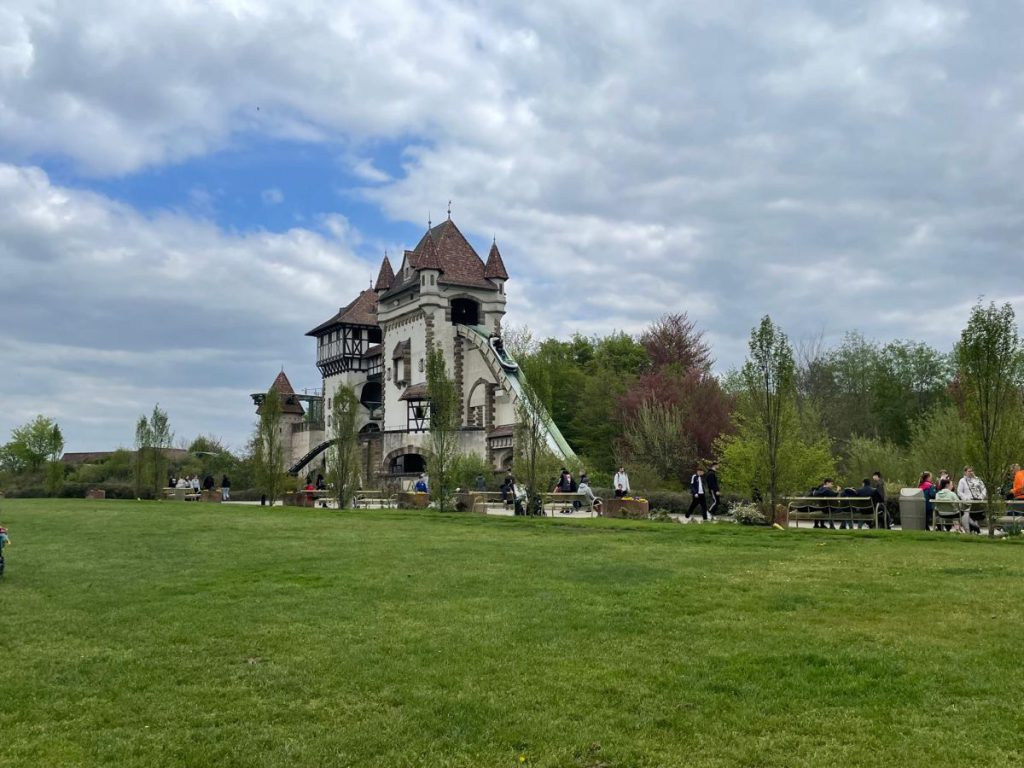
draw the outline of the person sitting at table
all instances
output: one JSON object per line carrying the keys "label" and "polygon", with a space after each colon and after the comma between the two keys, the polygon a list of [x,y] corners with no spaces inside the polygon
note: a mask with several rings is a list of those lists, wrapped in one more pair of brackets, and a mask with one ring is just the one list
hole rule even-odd
{"label": "person sitting at table", "polygon": [[511,471],[508,471],[499,489],[503,503],[507,506],[513,503],[514,499],[514,492],[515,480]]}
{"label": "person sitting at table", "polygon": [[[945,502],[956,502],[954,509],[960,510],[960,498],[952,488],[952,480],[948,477],[940,478],[939,485],[939,489],[935,495],[935,500]],[[955,522],[949,525],[936,524],[936,530],[951,530],[957,532],[965,532],[958,518]],[[969,513],[966,518],[970,520]]]}
{"label": "person sitting at table", "polygon": [[[813,497],[835,497],[839,495],[836,489],[832,478],[824,478],[822,484],[818,487],[812,490],[810,495]],[[829,528],[834,528],[834,524],[830,520],[826,526],[826,521],[822,520],[815,520],[813,527],[822,529]]]}
{"label": "person sitting at table", "polygon": [[583,495],[589,503],[590,508],[594,510],[597,515],[601,515],[602,505],[601,500],[597,498],[593,491],[590,487],[589,483],[584,480],[582,475],[581,480],[578,486],[577,492]]}
{"label": "person sitting at table", "polygon": [[932,474],[928,471],[923,471],[919,481],[919,489],[922,490],[925,502],[925,510],[926,514],[925,523],[925,530],[929,530],[929,523],[931,519],[934,507],[933,501],[936,497],[937,491],[932,481]]}
{"label": "person sitting at table", "polygon": [[[563,468],[561,472],[560,478],[552,490],[553,493],[575,493],[579,490],[571,474],[567,469]],[[569,507],[563,507],[560,511],[561,514],[571,514],[573,510]]]}
{"label": "person sitting at table", "polygon": [[1011,466],[1012,484],[1012,489],[1011,493],[1014,500],[1024,500],[1024,472],[1018,463]]}

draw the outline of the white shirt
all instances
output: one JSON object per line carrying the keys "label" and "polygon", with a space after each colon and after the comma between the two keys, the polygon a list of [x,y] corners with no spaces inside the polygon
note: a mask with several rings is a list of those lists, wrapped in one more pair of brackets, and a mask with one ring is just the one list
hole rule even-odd
{"label": "white shirt", "polygon": [[701,495],[705,493],[701,475],[696,474],[691,477],[691,487],[694,480],[696,481],[697,485],[697,495]]}
{"label": "white shirt", "polygon": [[986,489],[982,480],[977,477],[969,478],[965,476],[960,479],[957,489],[957,494],[961,500],[969,501],[972,500],[984,500],[986,497]]}
{"label": "white shirt", "polygon": [[613,483],[615,491],[620,489],[625,492],[631,491],[630,490],[628,475],[623,471],[615,474]]}

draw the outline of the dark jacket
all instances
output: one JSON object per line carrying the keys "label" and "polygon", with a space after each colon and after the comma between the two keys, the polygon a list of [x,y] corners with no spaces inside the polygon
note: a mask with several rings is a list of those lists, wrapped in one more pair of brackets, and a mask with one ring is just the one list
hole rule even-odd
{"label": "dark jacket", "polygon": [[705,474],[704,479],[706,486],[713,494],[718,495],[720,491],[717,474],[714,470],[710,470]]}
{"label": "dark jacket", "polygon": [[577,491],[577,485],[574,479],[569,475],[561,477],[556,487],[558,492],[565,493],[572,493]]}
{"label": "dark jacket", "polygon": [[810,495],[817,497],[834,497],[838,496],[838,492],[835,490],[822,485],[812,491]]}
{"label": "dark jacket", "polygon": [[691,495],[706,494],[709,488],[706,476],[698,476],[696,473],[691,476],[690,485],[690,491]]}

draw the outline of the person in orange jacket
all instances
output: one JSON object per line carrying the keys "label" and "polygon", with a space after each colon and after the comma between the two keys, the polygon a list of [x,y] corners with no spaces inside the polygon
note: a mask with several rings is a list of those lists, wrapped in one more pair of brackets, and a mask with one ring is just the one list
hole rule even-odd
{"label": "person in orange jacket", "polygon": [[1013,478],[1012,495],[1015,500],[1024,500],[1024,470],[1022,470],[1018,464],[1011,465],[1011,473]]}

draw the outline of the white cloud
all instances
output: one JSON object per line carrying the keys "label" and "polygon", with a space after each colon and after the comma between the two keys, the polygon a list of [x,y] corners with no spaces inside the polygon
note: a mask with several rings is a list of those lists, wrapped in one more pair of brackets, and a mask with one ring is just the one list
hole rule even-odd
{"label": "white cloud", "polygon": [[351,246],[359,237],[342,217],[325,217],[327,235],[299,228],[285,233],[230,234],[208,222],[169,212],[148,217],[98,194],[54,185],[42,170],[0,164],[0,260],[5,272],[0,288],[0,358],[4,360],[2,386],[8,406],[0,417],[0,433],[32,412],[57,412],[69,421],[69,446],[93,431],[75,431],[101,412],[108,421],[106,431],[128,442],[134,418],[154,402],[174,403],[194,432],[213,430],[238,443],[249,422],[245,393],[266,387],[280,365],[287,364],[296,386],[317,385],[312,343],[302,333],[336,312],[340,297],[349,296],[374,266],[355,257]]}
{"label": "white cloud", "polygon": [[[946,349],[963,323],[964,310],[979,294],[1019,296],[1001,288],[1018,270],[1024,223],[1020,220],[1024,54],[1014,34],[1024,12],[947,0],[871,0],[865,3],[733,0],[634,5],[572,2],[426,6],[409,0],[364,4],[245,2],[45,5],[15,0],[0,10],[0,159],[0,260],[13,279],[0,287],[7,317],[34,330],[19,340],[60,340],[77,348],[144,350],[143,338],[176,337],[157,347],[238,350],[255,343],[263,365],[299,360],[315,376],[300,334],[354,295],[376,268],[352,255],[364,243],[339,203],[358,195],[395,220],[419,222],[454,200],[454,219],[483,251],[495,234],[509,270],[510,322],[528,321],[539,334],[638,329],[662,312],[687,310],[708,330],[723,368],[739,362],[749,328],[768,311],[797,339],[824,327],[834,336],[854,327],[878,338],[917,337]],[[53,182],[29,165],[53,155],[92,175],[120,175],[204,155],[250,136],[323,142],[366,187],[294,215],[311,226],[284,233],[231,234],[214,226],[219,190],[197,187],[189,212],[144,216],[122,203]],[[397,167],[375,155],[380,145],[402,148]],[[231,365],[222,374],[245,387]],[[204,338],[228,326],[216,345]]]}

